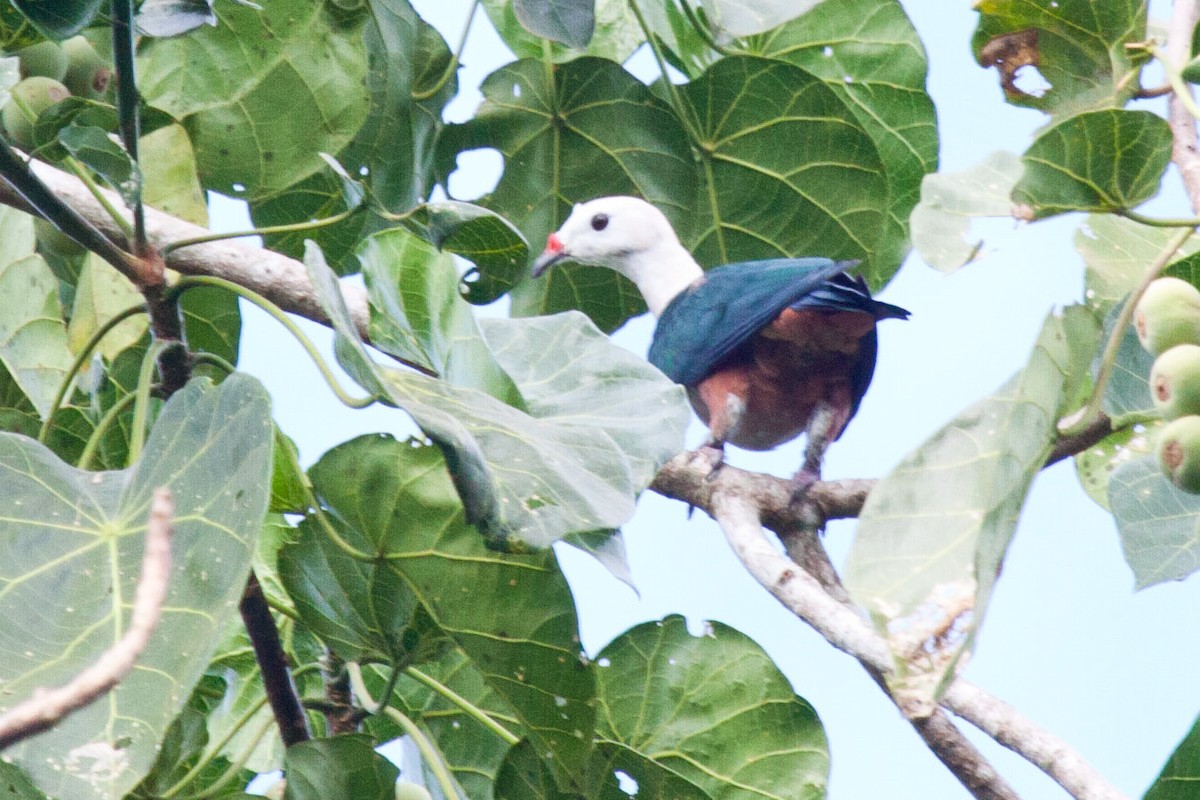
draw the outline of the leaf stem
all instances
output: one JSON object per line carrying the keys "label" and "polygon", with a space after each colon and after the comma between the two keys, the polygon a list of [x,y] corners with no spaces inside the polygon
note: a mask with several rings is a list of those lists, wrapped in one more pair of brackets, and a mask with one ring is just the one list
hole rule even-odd
{"label": "leaf stem", "polygon": [[636,0],[629,0],[629,6],[638,22],[659,66],[661,77],[666,87],[676,114],[692,142],[694,147],[699,147],[701,143],[701,138],[697,127],[688,107],[684,104],[678,88],[669,78],[667,63],[658,43],[652,34]]}
{"label": "leaf stem", "polygon": [[70,388],[78,374],[90,359],[94,351],[104,337],[122,322],[138,313],[146,313],[145,306],[140,305],[130,307],[116,314],[97,329],[89,338],[77,355],[60,385],[38,435],[38,442],[46,443],[55,418],[61,407]]}
{"label": "leaf stem", "polygon": [[481,0],[473,0],[458,43],[449,63],[434,85],[428,89],[420,91],[412,90],[411,97],[414,101],[419,102],[426,100],[432,97],[443,88],[457,69],[474,19],[479,7]]}
{"label": "leaf stem", "polygon": [[1166,228],[1189,228],[1193,229],[1200,226],[1200,218],[1155,218],[1145,216],[1131,209],[1120,209],[1113,213],[1137,223],[1151,227]]}
{"label": "leaf stem", "polygon": [[227,375],[231,375],[237,371],[234,365],[222,357],[213,353],[201,351],[190,354],[192,366],[203,364],[207,364],[215,367],[223,371]]}
{"label": "leaf stem", "polygon": [[1164,74],[1176,97],[1194,118],[1200,119],[1200,110],[1182,77],[1181,71],[1162,51],[1154,41],[1126,46],[1131,48],[1144,51],[1159,61],[1163,69]]}
{"label": "leaf stem", "polygon": [[97,202],[107,213],[128,239],[132,240],[135,235],[134,227],[127,221],[122,213],[114,206],[95,181],[86,167],[73,156],[68,156],[63,162],[70,170],[84,185],[89,191]]}
{"label": "leaf stem", "polygon": [[1087,403],[1080,411],[1060,421],[1058,425],[1060,436],[1072,436],[1087,428],[1102,411],[1101,406],[1108,382],[1114,369],[1117,353],[1126,330],[1132,320],[1137,303],[1151,282],[1156,279],[1173,256],[1193,234],[1196,228],[1183,228],[1172,238],[1147,269],[1139,284],[1126,301],[1114,325],[1102,354],[1092,393]]}
{"label": "leaf stem", "polygon": [[341,386],[332,370],[313,344],[296,322],[278,307],[262,296],[234,282],[212,276],[202,275],[190,275],[180,278],[168,293],[168,299],[175,299],[183,293],[198,286],[213,286],[225,289],[255,305],[270,315],[290,332],[313,361],[327,384],[338,400],[348,407],[358,409],[367,407],[375,403],[377,398],[372,395],[357,398],[347,393]]}
{"label": "leaf stem", "polygon": [[112,0],[111,13],[113,54],[117,88],[116,93],[119,127],[123,144],[133,164],[133,180],[132,205],[134,234],[133,245],[135,254],[139,257],[145,257],[149,250],[146,232],[144,207],[142,199],[142,179],[139,156],[140,118],[140,100],[137,89],[134,51],[133,0]]}
{"label": "leaf stem", "polygon": [[164,345],[157,341],[152,341],[145,354],[139,373],[138,381],[135,391],[135,404],[127,460],[127,465],[131,466],[139,460],[145,439],[153,377],[159,353],[164,349]]}
{"label": "leaf stem", "polygon": [[405,674],[423,684],[453,704],[469,716],[474,719],[510,746],[518,743],[521,739],[499,723],[483,710],[432,677],[414,667],[410,666],[404,669]]}
{"label": "leaf stem", "polygon": [[357,205],[332,216],[317,220],[300,223],[291,223],[233,232],[217,232],[191,238],[179,240],[165,244],[159,250],[164,259],[173,251],[186,247],[218,241],[253,236],[261,236],[301,232],[315,230],[342,222],[363,210],[365,205]]}
{"label": "leaf stem", "polygon": [[115,419],[129,407],[136,399],[136,393],[128,393],[122,397],[101,417],[87,442],[78,462],[78,468],[85,470],[90,469],[91,462],[102,438]]}
{"label": "leaf stem", "polygon": [[233,739],[267,703],[267,699],[264,695],[249,706],[219,741],[209,747],[208,752],[201,757],[195,765],[170,787],[161,793],[162,800],[169,800],[185,788],[210,764]]}
{"label": "leaf stem", "polygon": [[351,661],[347,666],[353,690],[367,710],[378,709],[370,713],[382,713],[400,725],[406,735],[410,737],[416,745],[424,761],[433,773],[444,796],[450,800],[462,800],[457,787],[440,754],[424,733],[409,717],[393,707],[385,705],[381,706],[372,699],[363,679],[360,665]]}
{"label": "leaf stem", "polygon": [[[717,42],[709,27],[702,22],[696,15],[695,11],[687,0],[684,0],[679,4],[692,27],[696,31],[709,47],[723,56],[727,56],[731,54],[730,50]],[[636,0],[631,0],[631,2],[636,2]]]}
{"label": "leaf stem", "polygon": [[319,504],[311,487],[308,490],[309,499],[313,514],[317,521],[331,541],[348,556],[358,561],[375,562],[379,559],[373,554],[357,549],[342,537]]}

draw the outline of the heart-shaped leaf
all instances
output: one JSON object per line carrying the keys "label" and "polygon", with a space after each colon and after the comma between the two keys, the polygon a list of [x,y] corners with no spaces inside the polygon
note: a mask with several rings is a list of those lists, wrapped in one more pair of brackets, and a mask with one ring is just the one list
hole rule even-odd
{"label": "heart-shaped leaf", "polygon": [[151,493],[157,487],[172,488],[176,505],[172,568],[162,620],[131,674],[105,699],[76,712],[54,728],[6,751],[49,795],[123,797],[155,761],[158,743],[207,665],[244,586],[254,542],[266,508],[271,439],[268,395],[255,380],[234,374],[216,388],[204,380],[192,381],[165,405],[135,469],[119,472],[88,473],[64,464],[40,444],[13,434],[0,434],[0,497],[5,505],[0,540],[8,592],[2,598],[0,643],[7,655],[3,663],[4,707],[20,702],[40,686],[60,686],[94,661],[124,629],[138,576]]}
{"label": "heart-shaped leaf", "polygon": [[[359,564],[357,573],[330,587],[332,545],[323,544],[317,531],[282,550],[283,575],[302,615],[336,600],[335,612],[348,602],[356,611],[348,617],[380,628],[381,641],[390,642],[387,617],[406,603],[419,607],[464,651],[490,688],[509,703],[542,751],[552,753],[555,774],[576,783],[591,746],[593,677],[581,667],[577,625],[569,589],[550,551],[520,557],[490,552],[467,525],[438,449],[376,436],[355,439],[328,452],[310,472],[314,487],[351,546],[378,556],[376,561]],[[324,576],[317,580],[296,581],[300,575]]]}
{"label": "heart-shaped leaf", "polygon": [[256,201],[279,193],[323,168],[319,152],[338,153],[356,134],[368,115],[366,52],[361,44],[361,16],[356,25],[334,17],[328,4],[294,0],[275,0],[264,10],[226,2],[215,8],[220,23],[215,27],[203,27],[181,37],[143,40],[139,52],[139,88],[149,104],[169,112],[188,129],[195,152],[197,167],[206,188]]}
{"label": "heart-shaped leaf", "polygon": [[601,707],[597,731],[600,740],[618,746],[606,752],[611,767],[627,772],[640,782],[640,758],[671,771],[715,797],[751,794],[763,797],[824,798],[830,759],[824,731],[813,707],[797,695],[769,657],[755,642],[728,626],[713,621],[702,636],[691,636],[681,616],[669,616],[663,620],[635,626],[608,645],[598,656],[598,693]]}
{"label": "heart-shaped leaf", "polygon": [[[909,216],[918,200],[922,178],[937,168],[938,142],[935,109],[925,87],[928,66],[921,41],[900,3],[895,0],[846,0],[819,3],[806,13],[747,42],[748,49],[755,54],[777,58],[805,69],[823,79],[828,87],[843,98],[864,130],[873,138],[882,161],[889,191],[888,221],[884,237],[876,246],[875,262],[897,268],[909,250]],[[786,12],[797,13],[801,4],[776,2],[775,6]]]}
{"label": "heart-shaped leaf", "polygon": [[1057,422],[1075,400],[1100,332],[1090,312],[1076,305],[1048,319],[1026,367],[994,395],[979,400],[912,453],[875,487],[865,504],[846,572],[846,583],[853,596],[887,631],[894,651],[906,664],[905,677],[908,687],[929,697],[936,695],[943,676],[951,673],[958,656],[973,643],[1030,484],[1044,464],[1057,435]]}
{"label": "heart-shaped leaf", "polygon": [[[603,195],[638,194],[660,207],[680,232],[687,230],[696,187],[695,171],[682,128],[674,114],[639,81],[610,60],[579,58],[548,71],[540,61],[524,60],[507,65],[487,77],[481,88],[485,99],[474,119],[464,124],[448,126],[439,146],[444,172],[459,152],[490,146],[503,153],[507,166],[494,192],[478,202],[505,216],[538,246],[567,218],[573,204]],[[634,285],[611,270],[588,267],[566,267],[535,281],[521,280],[512,291],[513,314],[534,316],[578,307],[604,330],[611,330],[645,307]],[[507,273],[495,280],[511,279]]]}
{"label": "heart-shaped leaf", "polygon": [[1013,191],[1013,201],[1028,206],[1027,216],[1039,218],[1072,211],[1113,211],[1130,210],[1156,194],[1162,177],[1170,158],[1171,136],[1168,124],[1162,117],[1147,111],[1101,110],[1068,117],[1039,135],[1022,157],[1024,172]]}
{"label": "heart-shaped leaf", "polygon": [[[707,201],[697,209],[697,225],[681,233],[701,264],[708,265],[771,257],[812,256],[864,260],[863,275],[878,290],[899,266],[889,255],[886,264],[876,257],[888,214],[888,187],[877,146],[842,98],[811,72],[778,60],[734,55],[717,62],[703,75],[680,89],[697,124]],[[768,205],[778,212],[766,216],[759,212]]]}

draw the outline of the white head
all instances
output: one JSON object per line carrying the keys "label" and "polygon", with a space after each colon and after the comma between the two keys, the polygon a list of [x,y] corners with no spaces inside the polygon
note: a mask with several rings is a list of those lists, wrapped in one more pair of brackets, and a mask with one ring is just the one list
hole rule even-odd
{"label": "white head", "polygon": [[702,275],[702,271],[679,241],[667,218],[654,206],[638,198],[625,196],[613,196],[595,199],[575,206],[571,214],[559,230],[548,237],[546,249],[534,264],[533,274],[536,278],[559,261],[570,260],[590,265],[606,267],[624,274],[637,284],[652,312],[657,316],[672,298]]}

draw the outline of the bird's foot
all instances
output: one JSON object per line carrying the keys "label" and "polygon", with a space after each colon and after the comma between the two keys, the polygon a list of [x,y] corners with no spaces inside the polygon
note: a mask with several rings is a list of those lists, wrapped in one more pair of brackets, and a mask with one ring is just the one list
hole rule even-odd
{"label": "bird's foot", "polygon": [[793,507],[802,503],[807,496],[808,492],[814,484],[820,480],[819,470],[804,466],[793,476],[790,503]]}
{"label": "bird's foot", "polygon": [[702,454],[708,461],[710,465],[710,470],[708,474],[704,479],[708,482],[712,482],[717,479],[725,463],[725,451],[723,443],[710,441],[705,443],[698,452]]}

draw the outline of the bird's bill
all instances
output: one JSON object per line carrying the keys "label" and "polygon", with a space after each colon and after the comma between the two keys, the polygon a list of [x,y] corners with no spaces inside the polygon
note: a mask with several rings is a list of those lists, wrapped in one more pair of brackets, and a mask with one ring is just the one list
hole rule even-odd
{"label": "bird's bill", "polygon": [[537,278],[541,276],[554,265],[566,259],[566,254],[560,250],[556,251],[547,248],[535,261],[532,268],[532,277]]}
{"label": "bird's bill", "polygon": [[546,272],[552,266],[567,257],[564,247],[557,234],[552,232],[548,237],[546,247],[542,254],[535,260],[532,270],[532,277],[537,278]]}

